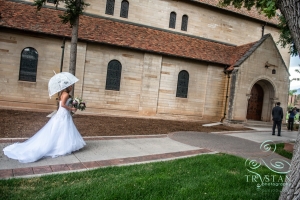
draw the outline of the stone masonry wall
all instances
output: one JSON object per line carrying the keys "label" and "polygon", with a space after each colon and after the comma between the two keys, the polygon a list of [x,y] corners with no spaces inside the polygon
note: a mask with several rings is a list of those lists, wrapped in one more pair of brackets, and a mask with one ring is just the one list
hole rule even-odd
{"label": "stone masonry wall", "polygon": [[[36,35],[20,35],[12,33],[0,32],[0,101],[2,106],[7,106],[17,108],[27,107],[29,109],[46,109],[55,108],[51,105],[55,104],[55,98],[49,99],[48,90],[48,85],[49,77],[52,77],[54,74],[53,70],[59,73],[60,65],[60,59],[56,59],[61,57],[61,40],[51,38],[51,43],[49,38]],[[21,51],[27,47],[32,47],[36,49],[38,53],[38,65],[36,82],[18,81],[21,56]]]}
{"label": "stone masonry wall", "polygon": [[[236,89],[235,96],[233,104],[234,110],[232,113],[232,120],[245,120],[246,118],[248,101],[247,100],[247,94],[251,94],[251,90],[254,84],[260,81],[263,88],[270,91],[263,91],[266,93],[271,96],[265,96],[264,103],[262,117],[264,121],[270,121],[271,117],[270,112],[275,103],[272,99],[275,99],[276,102],[280,101],[285,113],[287,104],[288,90],[288,79],[289,77],[287,68],[283,64],[278,53],[276,51],[274,43],[271,38],[269,38],[241,65],[238,73],[239,73],[236,84]],[[267,62],[277,67],[272,67],[266,68],[264,64]],[[276,74],[272,74],[272,69],[276,69]]]}
{"label": "stone masonry wall", "polygon": [[[87,110],[79,114],[95,114],[154,117],[163,118],[200,120],[201,119],[220,119],[222,115],[224,92],[224,76],[221,67],[208,65],[200,62],[163,56],[156,54],[147,53],[110,46],[78,42],[76,76],[80,79],[75,85],[74,96],[83,98],[87,103]],[[59,72],[62,52],[62,39],[58,39],[35,35],[20,35],[10,32],[0,32],[0,77],[1,85],[0,96],[1,108],[37,110],[51,111],[56,109],[56,94],[50,99],[48,95],[48,81],[54,74]],[[39,54],[37,72],[37,82],[18,81],[21,51],[27,47],[34,47]],[[111,60],[118,60],[122,65],[120,91],[105,90],[107,66]],[[180,98],[176,97],[178,73],[182,70],[186,70],[189,74],[189,83],[188,98]],[[66,39],[62,71],[68,71],[69,66],[70,42]]]}

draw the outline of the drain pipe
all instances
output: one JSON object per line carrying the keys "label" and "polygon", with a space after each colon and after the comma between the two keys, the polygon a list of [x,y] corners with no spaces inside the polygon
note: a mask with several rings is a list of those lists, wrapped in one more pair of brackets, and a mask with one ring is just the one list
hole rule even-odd
{"label": "drain pipe", "polygon": [[264,35],[265,26],[268,24],[266,23],[262,25],[262,36],[261,37],[265,36]]}
{"label": "drain pipe", "polygon": [[228,97],[229,88],[229,84],[230,76],[228,71],[225,71],[226,74],[228,79],[227,80],[226,96],[224,111],[224,115],[221,119],[220,122],[223,122],[224,118],[225,120],[226,115],[227,103],[228,99],[229,95]]}
{"label": "drain pipe", "polygon": [[63,45],[61,46],[62,50],[61,63],[60,68],[60,72],[62,72],[63,64],[64,57],[65,43],[65,36],[63,39]]}

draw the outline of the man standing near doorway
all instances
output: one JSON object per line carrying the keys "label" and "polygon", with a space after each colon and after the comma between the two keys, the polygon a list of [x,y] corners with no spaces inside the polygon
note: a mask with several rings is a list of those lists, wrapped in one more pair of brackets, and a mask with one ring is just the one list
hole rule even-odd
{"label": "man standing near doorway", "polygon": [[273,125],[272,131],[272,135],[275,135],[275,129],[277,125],[278,132],[278,136],[281,136],[281,125],[283,117],[283,110],[280,106],[280,102],[277,102],[275,107],[272,109]]}
{"label": "man standing near doorway", "polygon": [[293,130],[294,124],[294,120],[297,113],[296,108],[295,106],[289,113],[288,126],[288,130],[294,131]]}

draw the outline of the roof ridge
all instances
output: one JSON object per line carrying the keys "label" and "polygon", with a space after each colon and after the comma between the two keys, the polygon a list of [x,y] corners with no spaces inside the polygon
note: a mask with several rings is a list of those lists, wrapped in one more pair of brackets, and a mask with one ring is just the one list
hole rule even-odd
{"label": "roof ridge", "polygon": [[259,13],[261,11],[257,10],[254,6],[254,9],[247,10],[246,8],[242,7],[240,9],[238,8],[233,7],[235,6],[230,5],[226,7],[220,7],[219,4],[219,0],[189,0],[196,3],[202,4],[216,8],[224,10],[230,12],[247,17],[257,20],[272,24],[273,26],[277,26],[279,22],[279,20],[276,16],[276,18],[269,18]]}
{"label": "roof ridge", "polygon": [[[230,71],[234,70],[234,68],[239,66],[253,54],[256,50],[266,39],[271,38],[274,44],[275,49],[276,48],[282,62],[288,73],[288,69],[277,47],[271,34],[269,33],[264,35],[263,35],[260,40],[250,43],[242,45],[236,47],[234,51],[237,52],[233,58],[232,64],[230,67],[226,68],[226,71]],[[240,53],[239,51],[240,48]]]}
{"label": "roof ridge", "polygon": [[234,67],[241,65],[258,47],[268,38],[272,35],[269,33],[261,37],[261,39],[255,42],[246,44],[244,45],[238,46],[237,48],[246,46],[247,45],[251,45],[251,46],[248,50],[240,59],[235,62]]}

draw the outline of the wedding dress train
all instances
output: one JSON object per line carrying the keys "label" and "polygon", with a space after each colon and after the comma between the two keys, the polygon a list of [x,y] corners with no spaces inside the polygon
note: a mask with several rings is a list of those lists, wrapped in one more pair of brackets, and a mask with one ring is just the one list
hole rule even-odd
{"label": "wedding dress train", "polygon": [[77,129],[74,123],[71,115],[69,111],[61,106],[61,101],[60,106],[57,112],[51,118],[46,125],[39,130],[36,134],[27,140],[22,143],[15,143],[3,149],[5,155],[10,158],[18,160],[20,162],[25,163],[34,162],[44,157],[55,157],[69,154],[74,151],[78,150],[85,146],[86,144]]}

